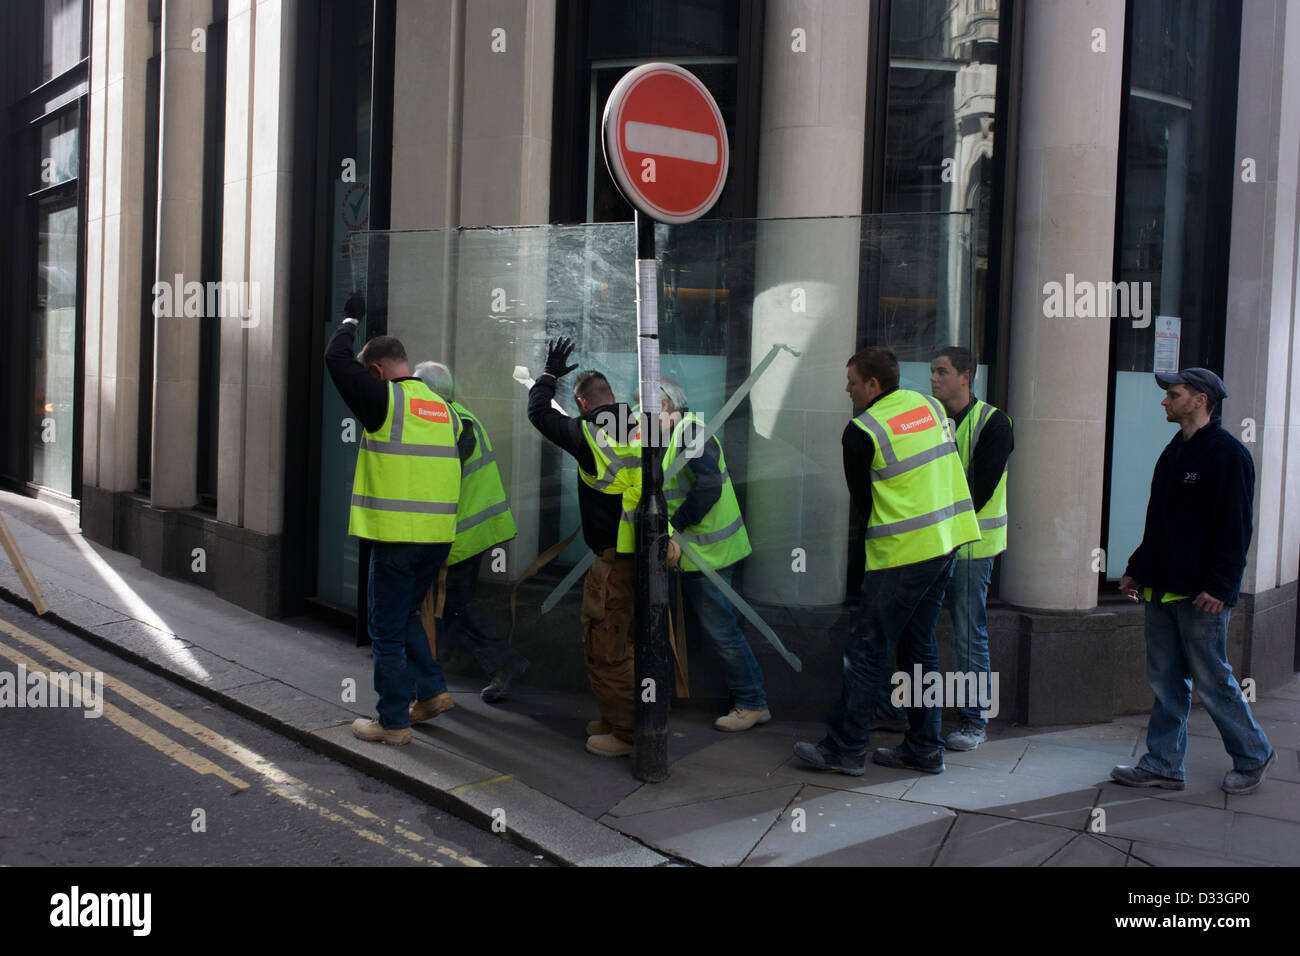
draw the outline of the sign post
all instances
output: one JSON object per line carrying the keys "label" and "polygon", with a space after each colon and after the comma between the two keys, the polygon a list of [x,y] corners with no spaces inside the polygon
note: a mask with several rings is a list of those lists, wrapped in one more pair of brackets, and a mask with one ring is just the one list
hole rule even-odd
{"label": "sign post", "polygon": [[603,145],[607,166],[618,187],[635,210],[637,309],[642,455],[642,494],[636,513],[636,546],[635,741],[633,772],[640,781],[657,782],[667,778],[668,705],[673,688],[673,670],[669,634],[670,612],[667,554],[667,511],[663,488],[659,411],[658,280],[654,233],[655,221],[678,225],[698,219],[714,205],[725,183],[729,154],[725,124],[714,99],[698,78],[683,68],[665,63],[650,63],[627,72],[611,93],[603,115]]}

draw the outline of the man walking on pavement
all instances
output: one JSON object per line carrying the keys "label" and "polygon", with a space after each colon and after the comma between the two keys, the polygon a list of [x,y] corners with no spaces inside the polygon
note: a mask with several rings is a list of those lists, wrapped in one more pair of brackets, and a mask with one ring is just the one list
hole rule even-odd
{"label": "man walking on pavement", "polygon": [[460,495],[457,512],[456,535],[449,555],[445,575],[429,593],[421,610],[425,628],[432,635],[441,590],[443,633],[448,633],[459,623],[460,634],[476,660],[492,680],[479,694],[485,702],[496,703],[507,696],[513,681],[526,671],[530,662],[472,610],[484,554],[490,549],[515,537],[517,532],[490,439],[480,420],[454,398],[455,388],[451,370],[442,363],[427,361],[416,367],[416,375],[435,393],[447,400],[465,428],[473,432],[475,444],[473,453],[463,463]]}
{"label": "man walking on pavement", "polygon": [[394,337],[379,336],[369,340],[355,360],[352,353],[356,328],[365,315],[364,299],[354,294],[345,305],[345,317],[327,346],[325,360],[329,372],[344,401],[363,427],[352,492],[348,533],[373,541],[369,571],[367,619],[374,663],[374,683],[378,698],[378,720],[356,719],[352,729],[358,739],[400,745],[410,742],[410,724],[432,718],[452,706],[441,666],[434,660],[420,617],[420,605],[449,552],[454,535],[461,476],[461,461],[473,451],[473,432],[460,429],[455,413],[419,379],[410,375],[404,345]]}
{"label": "man walking on pavement", "polygon": [[[876,346],[858,351],[847,362],[847,386],[855,414],[842,436],[844,471],[854,505],[867,517],[866,566],[860,602],[845,650],[842,696],[829,717],[826,736],[816,744],[796,742],[795,755],[815,768],[858,776],[864,773],[869,724],[882,682],[886,681],[898,647],[898,666],[909,676],[917,664],[923,672],[937,671],[938,663],[934,630],[958,546],[980,539],[978,526],[959,458],[944,424],[940,403],[915,391],[900,389],[898,360],[889,349]],[[944,770],[940,707],[909,706],[909,727],[899,748],[878,748],[871,759],[881,765],[938,774]]]}
{"label": "man walking on pavement", "polygon": [[[686,464],[664,487],[672,542],[671,565],[682,541],[687,541],[718,575],[730,585],[735,565],[752,551],[720,443],[715,435],[699,451],[687,448],[706,427],[703,421],[689,409],[683,387],[669,379],[661,379],[660,427],[667,444],[662,466],[666,474],[675,459],[686,449]],[[714,721],[716,730],[740,732],[770,721],[762,672],[738,622],[729,599],[706,576],[693,559],[683,554],[677,560],[684,597],[724,662],[733,703],[730,712]]]}
{"label": "man walking on pavement", "polygon": [[636,439],[636,420],[626,405],[617,402],[605,375],[590,369],[579,374],[572,391],[581,416],[573,419],[551,406],[558,380],[578,366],[567,364],[574,345],[567,337],[549,344],[545,370],[530,390],[527,412],[530,421],[546,438],[572,456],[578,464],[578,496],[584,540],[596,557],[584,580],[582,612],[584,650],[591,687],[602,719],[587,724],[587,751],[599,756],[615,757],[631,755],[634,739],[634,642],[635,638],[634,509],[641,492],[640,442]]}
{"label": "man walking on pavement", "polygon": [[[930,363],[930,388],[956,426],[954,437],[976,512],[981,540],[960,547],[946,594],[953,624],[956,672],[976,675],[977,686],[991,691],[986,602],[994,560],[1006,547],[1007,512],[1006,501],[1007,463],[1014,446],[1011,420],[1004,412],[972,396],[973,356],[968,349],[954,346],[940,349]],[[946,737],[945,747],[955,751],[971,751],[985,741],[987,721],[977,699],[959,707],[960,728]]]}
{"label": "man walking on pavement", "polygon": [[1131,557],[1118,587],[1132,601],[1144,600],[1148,679],[1155,696],[1147,734],[1147,752],[1134,767],[1116,766],[1110,776],[1125,786],[1185,790],[1186,727],[1193,685],[1220,734],[1235,769],[1226,774],[1221,789],[1232,795],[1256,791],[1277,755],[1253,716],[1227,661],[1226,646],[1229,615],[1238,598],[1252,531],[1255,474],[1252,457],[1244,445],[1222,427],[1217,406],[1228,395],[1220,376],[1204,368],[1188,368],[1176,373],[1154,375],[1165,392],[1166,418],[1180,427],[1157,461],[1151,486],[1143,540]]}

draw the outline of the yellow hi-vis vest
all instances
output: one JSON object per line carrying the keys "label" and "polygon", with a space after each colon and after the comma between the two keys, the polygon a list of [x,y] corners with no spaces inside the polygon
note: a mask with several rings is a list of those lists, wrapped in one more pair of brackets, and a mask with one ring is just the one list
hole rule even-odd
{"label": "yellow hi-vis vest", "polygon": [[383,542],[442,543],[454,540],[461,474],[456,442],[455,412],[419,379],[389,382],[390,394],[385,420],[376,432],[364,431],[355,470],[348,534]]}
{"label": "yellow hi-vis vest", "polygon": [[[992,495],[976,515],[982,540],[962,547],[959,556],[964,559],[993,557],[1006,549],[1007,529],[1006,485],[1007,481],[1007,471],[1005,467]],[[977,446],[983,429],[990,417],[998,409],[976,398],[974,403],[956,430],[955,438],[959,454],[969,483],[971,476],[973,453]]]}
{"label": "yellow hi-vis vest", "polygon": [[979,540],[980,534],[968,488],[955,446],[945,432],[943,411],[937,402],[915,391],[899,389],[881,398],[852,421],[873,437],[875,446],[870,475],[873,504],[866,531],[866,567],[868,571],[911,564],[939,557],[966,543]]}
{"label": "yellow hi-vis vest", "polygon": [[462,427],[472,428],[476,440],[475,449],[469,460],[462,464],[460,497],[456,517],[456,534],[447,564],[455,564],[477,555],[493,546],[516,537],[517,529],[511,513],[490,438],[478,419],[459,403],[452,401],[451,406],[461,419]]}
{"label": "yellow hi-vis vest", "polygon": [[[752,550],[732,482],[726,468],[724,455],[717,437],[713,436],[710,441],[718,444],[718,465],[723,481],[721,495],[700,522],[680,532],[670,529],[670,534],[693,545],[708,565],[715,569],[729,566],[748,556]],[[688,494],[694,480],[688,463],[663,487],[669,518],[675,514]],[[684,431],[688,422],[695,423],[698,434],[704,430],[706,424],[689,410],[676,425],[663,460],[665,473],[678,454],[683,452]],[[679,564],[684,571],[699,571],[699,566],[683,553]]]}
{"label": "yellow hi-vis vest", "polygon": [[589,487],[604,494],[617,495],[621,497],[621,511],[617,539],[617,554],[632,556],[635,552],[635,511],[641,495],[641,444],[638,436],[625,443],[619,443],[604,429],[587,420],[582,420],[583,432],[595,458],[596,474],[591,476],[578,466],[579,479]]}

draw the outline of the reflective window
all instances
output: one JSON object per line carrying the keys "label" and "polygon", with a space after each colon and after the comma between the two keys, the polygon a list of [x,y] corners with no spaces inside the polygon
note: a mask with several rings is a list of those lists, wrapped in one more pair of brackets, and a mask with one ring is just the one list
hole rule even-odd
{"label": "reflective window", "polygon": [[74,440],[75,355],[77,318],[78,215],[75,202],[64,199],[42,202],[38,209],[37,278],[30,316],[32,371],[31,419],[31,479],[34,483],[71,496]]}

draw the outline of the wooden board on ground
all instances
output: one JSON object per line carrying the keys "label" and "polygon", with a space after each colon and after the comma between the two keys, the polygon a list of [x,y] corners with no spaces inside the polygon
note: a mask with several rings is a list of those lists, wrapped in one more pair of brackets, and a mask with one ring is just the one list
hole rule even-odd
{"label": "wooden board on ground", "polygon": [[25,560],[2,515],[0,515],[0,540],[23,584],[38,616],[42,615],[50,609],[41,589]]}

